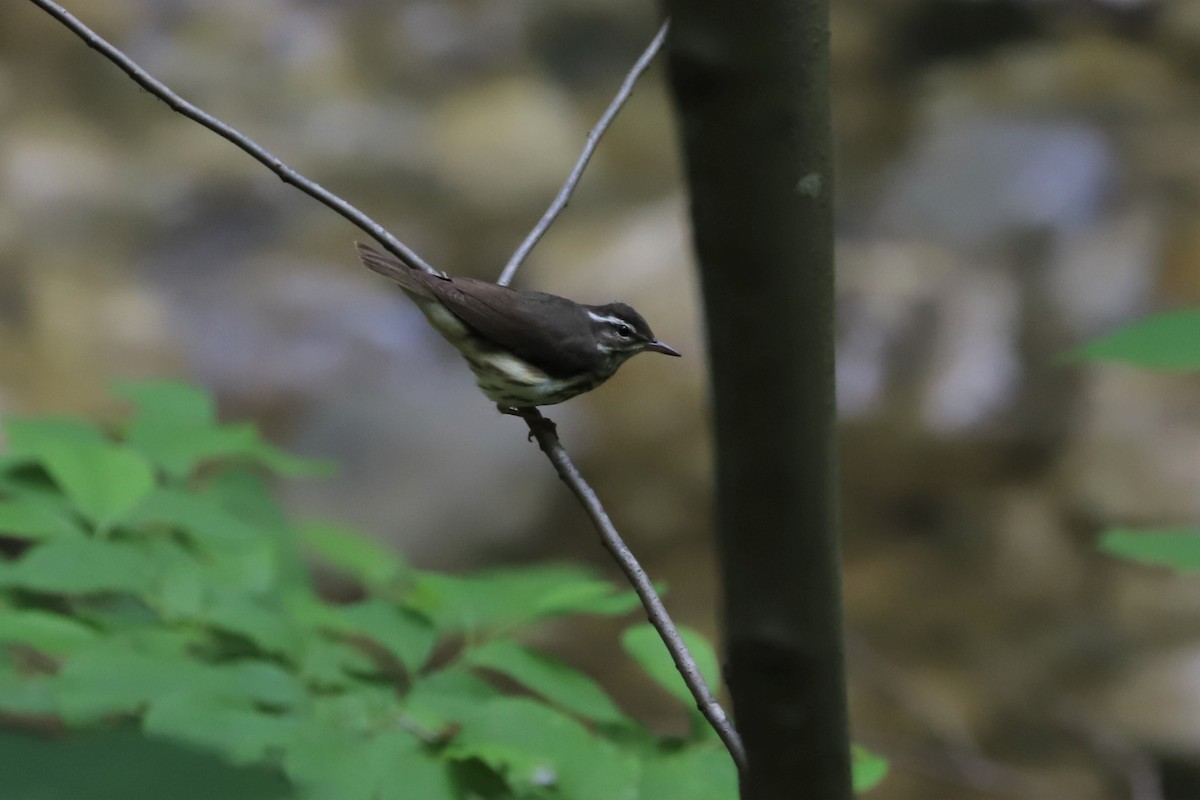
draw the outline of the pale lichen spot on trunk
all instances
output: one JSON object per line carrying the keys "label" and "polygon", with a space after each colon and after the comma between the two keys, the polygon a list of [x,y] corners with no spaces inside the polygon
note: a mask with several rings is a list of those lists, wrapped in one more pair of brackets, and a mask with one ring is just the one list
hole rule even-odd
{"label": "pale lichen spot on trunk", "polygon": [[798,180],[795,189],[797,193],[815,199],[820,196],[823,183],[821,175],[817,173],[809,173]]}

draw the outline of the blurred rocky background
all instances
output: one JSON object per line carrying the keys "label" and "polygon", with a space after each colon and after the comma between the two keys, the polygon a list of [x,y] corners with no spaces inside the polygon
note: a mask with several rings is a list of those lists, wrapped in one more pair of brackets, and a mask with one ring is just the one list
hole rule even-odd
{"label": "blurred rocky background", "polygon": [[[855,736],[894,761],[877,798],[1200,798],[1200,579],[1116,563],[1093,550],[1104,526],[1193,522],[1200,516],[1200,381],[1111,366],[1076,366],[1057,360],[1063,350],[1154,310],[1200,302],[1200,4],[1193,0],[834,0],[835,122],[839,153],[839,398],[843,416],[847,612]],[[445,569],[570,556],[610,569],[586,521],[515,420],[497,417],[458,358],[399,293],[357,264],[350,242],[363,235],[214,135],[169,111],[34,6],[17,1],[3,9],[0,42],[0,412],[116,413],[105,387],[115,376],[180,375],[216,390],[225,415],[254,418],[281,444],[341,464],[338,478],[281,486],[295,514],[347,520],[391,542],[417,564]],[[245,132],[300,171],[357,204],[441,269],[492,278],[555,192],[593,123],[657,24],[654,4],[627,0],[73,0],[71,10],[184,96]],[[673,126],[659,64],[647,76],[602,145],[571,206],[518,277],[518,283],[596,303],[619,298],[636,305],[687,359],[637,358],[603,389],[553,410],[563,436],[682,620],[715,634],[704,350]],[[559,649],[607,681],[632,710],[678,725],[668,702],[622,680],[627,667],[594,635],[556,637]]]}

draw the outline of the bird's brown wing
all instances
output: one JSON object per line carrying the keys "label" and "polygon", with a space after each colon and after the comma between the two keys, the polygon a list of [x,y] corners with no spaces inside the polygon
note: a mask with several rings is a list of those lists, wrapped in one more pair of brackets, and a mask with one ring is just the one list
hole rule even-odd
{"label": "bird's brown wing", "polygon": [[570,300],[541,292],[516,291],[493,283],[466,278],[454,278],[445,282],[432,283],[427,286],[448,309],[483,337],[505,350],[510,351],[555,377],[566,377],[590,370],[601,354],[596,350],[590,334],[590,323],[583,308]]}
{"label": "bird's brown wing", "polygon": [[356,241],[357,252],[363,264],[370,269],[394,281],[407,292],[432,300],[436,296],[429,290],[429,283],[433,281],[443,282],[447,279],[422,272],[404,264],[394,257],[384,253],[369,245]]}

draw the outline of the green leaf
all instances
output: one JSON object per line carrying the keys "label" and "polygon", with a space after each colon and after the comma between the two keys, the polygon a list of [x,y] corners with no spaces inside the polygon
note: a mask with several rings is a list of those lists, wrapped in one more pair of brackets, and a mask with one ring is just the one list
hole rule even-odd
{"label": "green leaf", "polygon": [[256,442],[242,452],[236,454],[253,461],[279,475],[287,477],[327,477],[336,473],[336,466],[333,462],[323,459],[296,456],[269,444],[258,438]]}
{"label": "green leaf", "polygon": [[95,630],[68,617],[53,613],[34,609],[0,609],[0,643],[23,645],[53,656],[66,655],[73,653],[92,643],[97,635]]}
{"label": "green leaf", "polygon": [[266,761],[271,754],[283,752],[295,738],[301,723],[295,716],[265,713],[251,708],[214,700],[207,696],[188,694],[174,694],[152,701],[142,719],[143,730],[148,734],[170,738],[220,753],[235,764],[246,764]]}
{"label": "green leaf", "polygon": [[100,614],[85,608],[79,609],[81,619],[105,631],[105,637],[97,643],[95,650],[120,650],[146,657],[172,659],[190,659],[212,640],[208,633],[193,627],[179,628],[169,628],[162,625],[142,604],[131,601],[124,605],[135,606],[141,610],[143,616],[140,620],[128,618],[133,614],[122,609]]}
{"label": "green leaf", "polygon": [[0,712],[19,715],[52,716],[56,713],[57,709],[52,686],[55,677],[47,675],[24,675],[0,662]]}
{"label": "green leaf", "polygon": [[480,706],[500,696],[497,689],[479,677],[463,669],[452,667],[426,675],[420,676],[415,680],[405,700],[405,712],[423,726],[434,729],[456,724],[470,715]]}
{"label": "green leaf", "polygon": [[0,502],[0,535],[31,540],[40,540],[64,538],[78,539],[86,535],[78,523],[56,503],[46,501],[29,494]]}
{"label": "green leaf", "polygon": [[344,731],[308,728],[286,752],[283,762],[284,771],[292,782],[300,789],[299,798],[303,800],[376,800],[377,776],[363,766],[365,741]]}
{"label": "green leaf", "polygon": [[466,652],[463,659],[473,667],[490,669],[505,675],[535,692],[564,709],[594,722],[605,724],[622,724],[630,721],[617,708],[605,693],[592,679],[575,669],[546,655],[532,651],[514,642],[496,640]]}
{"label": "green leaf", "polygon": [[155,483],[155,476],[148,462],[135,452],[123,446],[105,443],[70,443],[56,441],[42,443],[37,454],[46,470],[83,515],[89,518],[99,529],[104,529],[119,521],[153,490]]}
{"label": "green leaf", "polygon": [[246,469],[229,469],[216,476],[202,491],[199,496],[263,531],[269,531],[282,538],[291,539],[292,527],[282,509],[262,477]]}
{"label": "green leaf", "polygon": [[211,551],[204,554],[205,564],[214,582],[224,582],[240,591],[259,594],[275,591],[281,586],[290,585],[285,582],[281,584],[280,580],[285,577],[285,553],[267,543],[252,542],[248,547],[229,548],[226,553]]}
{"label": "green leaf", "polygon": [[1100,539],[1099,548],[1102,552],[1145,564],[1167,566],[1183,570],[1200,570],[1200,528],[1187,526],[1135,530],[1131,529],[1116,529],[1105,532]]}
{"label": "green leaf", "polygon": [[300,676],[307,684],[324,689],[343,689],[357,684],[361,681],[353,675],[358,674],[367,675],[378,671],[374,662],[362,652],[349,644],[328,639],[322,636],[312,636],[304,639],[298,667]]}
{"label": "green leaf", "polygon": [[256,598],[235,594],[214,596],[194,617],[195,621],[206,623],[214,629],[242,636],[254,643],[265,652],[286,657],[295,657],[299,655],[302,644],[301,633],[291,618],[280,610],[270,606],[271,598]]}
{"label": "green leaf", "polygon": [[127,592],[140,595],[149,592],[153,585],[157,566],[142,547],[128,543],[83,539],[76,541],[54,541],[36,546],[15,562],[0,562],[0,585],[42,592],[66,594],[87,594],[103,592]]}
{"label": "green leaf", "polygon": [[471,630],[521,625],[574,613],[619,614],[631,607],[625,600],[614,602],[618,595],[612,583],[595,578],[591,571],[580,567],[557,565],[540,565],[533,567],[501,569],[464,577],[424,573],[418,577],[411,602],[430,617],[438,630]]}
{"label": "green leaf", "polygon": [[9,455],[23,462],[40,459],[41,448],[49,443],[53,443],[83,446],[105,444],[110,443],[97,428],[77,419],[65,417],[51,417],[34,419],[13,418],[6,421],[4,427]]}
{"label": "green leaf", "polygon": [[575,614],[585,614],[601,616],[618,616],[626,614],[640,607],[641,601],[634,591],[617,591],[615,585],[606,580],[591,580],[584,582],[568,583],[548,593],[542,598],[538,608],[539,615],[560,616]]}
{"label": "green leaf", "polygon": [[297,598],[293,603],[293,612],[301,623],[319,629],[351,636],[366,637],[379,644],[400,662],[410,674],[416,673],[424,665],[436,641],[436,633],[428,621],[416,613],[380,599],[369,599],[352,605],[332,605],[310,598]]}
{"label": "green leaf", "polygon": [[197,544],[218,549],[233,546],[244,547],[258,541],[275,541],[275,538],[259,527],[242,519],[218,503],[213,497],[195,495],[173,488],[158,488],[149,495],[129,517],[130,524],[138,527],[155,524],[163,525],[184,532]]}
{"label": "green leaf", "polygon": [[185,428],[165,429],[152,440],[148,432],[133,440],[139,448],[146,452],[170,474],[177,477],[186,477],[201,462],[234,456],[249,448],[253,447],[257,440],[257,433],[252,427],[246,426],[230,429],[222,427],[205,425]]}
{"label": "green leaf", "polygon": [[161,566],[158,577],[156,591],[146,600],[166,623],[192,620],[199,616],[205,605],[207,589],[204,571],[201,565],[193,560]]}
{"label": "green leaf", "polygon": [[504,775],[515,794],[555,791],[556,795],[574,800],[635,800],[638,796],[639,766],[634,756],[593,735],[572,718],[530,699],[503,697],[474,706],[461,722],[461,730],[446,748],[446,757],[454,759],[479,759]]}
{"label": "green leaf", "polygon": [[386,586],[399,578],[406,569],[398,554],[367,536],[343,526],[320,522],[312,522],[301,527],[301,534],[304,544],[333,566],[369,588]]}
{"label": "green leaf", "polygon": [[254,426],[249,424],[221,425],[217,423],[214,405],[208,394],[195,387],[172,381],[118,383],[114,392],[134,403],[137,410],[127,429],[127,441],[173,476],[180,479],[190,474],[199,463],[219,458],[249,460],[283,475],[324,474],[329,470],[325,463],[293,457],[265,443]]}
{"label": "green leaf", "polygon": [[358,634],[372,639],[381,645],[389,652],[412,674],[420,670],[430,655],[436,640],[436,633],[426,619],[413,612],[382,600],[372,599],[339,608],[342,623],[341,632]]}
{"label": "green leaf", "polygon": [[[655,682],[689,707],[695,707],[695,700],[684,682],[657,631],[648,623],[628,628],[622,636],[622,644],[625,649]],[[719,687],[720,673],[717,659],[712,647],[702,635],[683,626],[679,626],[680,635],[696,663],[701,675],[714,694]]]}
{"label": "green leaf", "polygon": [[1125,362],[1147,368],[1172,371],[1191,371],[1200,369],[1200,307],[1158,314],[1123,328],[1107,336],[1086,344],[1068,353],[1066,357],[1075,359]]}
{"label": "green leaf", "polygon": [[350,691],[338,694],[316,697],[312,716],[325,725],[361,734],[369,734],[383,730],[393,729],[402,716],[400,697],[392,686],[381,684],[360,684]]}
{"label": "green leaf", "polygon": [[170,474],[176,477],[187,477],[199,463],[220,459],[248,461],[265,467],[279,474],[288,476],[329,474],[330,468],[323,462],[293,457],[263,442],[257,430],[253,425],[247,423],[214,427],[198,427],[164,430],[154,439],[148,439],[145,434],[137,444],[140,450],[146,452]]}
{"label": "green leaf", "polygon": [[[252,593],[259,594],[272,591],[290,563],[284,558],[296,555],[282,532],[248,522],[220,505],[214,496],[195,496],[176,489],[160,489],[151,494],[130,517],[130,524],[151,529],[157,525],[185,534],[193,545],[192,574],[173,577],[166,588],[178,595],[184,590],[182,585],[188,579],[195,585],[195,600],[190,611],[168,605],[169,612],[176,616],[196,613],[202,589],[208,594]],[[295,577],[307,583],[306,577],[297,573]]]}
{"label": "green leaf", "polygon": [[308,701],[308,695],[303,686],[291,672],[270,661],[249,659],[215,666],[203,665],[211,678],[211,683],[200,682],[205,692],[213,695],[267,706],[283,708],[302,708]]}
{"label": "green leaf", "polygon": [[[257,570],[257,577],[270,580],[261,584],[262,589],[274,587],[274,581],[282,581],[283,585],[295,589],[302,589],[310,584],[310,572],[295,544],[296,533],[261,476],[245,470],[231,469],[219,474],[201,491],[200,496],[255,527],[262,534],[263,542],[253,544],[245,554],[238,554],[229,560],[231,565],[247,571],[243,576],[244,582],[256,576],[251,570]],[[209,550],[208,557],[213,558],[230,548],[222,548],[218,551]]]}
{"label": "green leaf", "polygon": [[421,742],[409,733],[396,731],[376,737],[366,749],[367,771],[378,776],[376,786],[378,800],[455,800],[461,796],[448,766],[423,746]]}
{"label": "green leaf", "polygon": [[304,800],[457,800],[460,796],[448,768],[412,734],[403,730],[392,730],[361,740],[326,732],[314,732],[290,749],[284,762],[286,773],[302,788]]}
{"label": "green leaf", "polygon": [[136,653],[120,647],[114,641],[109,648],[84,652],[69,659],[59,675],[56,688],[60,711],[64,719],[75,724],[91,722],[109,715],[135,712],[150,704],[176,695],[201,698],[247,706],[260,705],[275,708],[294,708],[303,706],[308,699],[303,687],[291,674],[272,663],[252,660],[218,665],[205,664],[188,658]]}
{"label": "green leaf", "polygon": [[135,413],[128,427],[131,431],[141,426],[160,424],[184,427],[215,424],[216,419],[215,406],[209,394],[200,388],[182,382],[170,380],[118,380],[112,384],[112,393],[131,402],[135,407]]}
{"label": "green leaf", "polygon": [[873,788],[883,781],[889,771],[889,764],[887,759],[873,753],[858,745],[852,745],[852,771],[853,789],[856,794],[861,794]]}
{"label": "green leaf", "polygon": [[735,800],[738,796],[738,777],[737,770],[728,752],[721,747],[707,743],[668,750],[647,757],[643,762],[639,798],[659,800]]}

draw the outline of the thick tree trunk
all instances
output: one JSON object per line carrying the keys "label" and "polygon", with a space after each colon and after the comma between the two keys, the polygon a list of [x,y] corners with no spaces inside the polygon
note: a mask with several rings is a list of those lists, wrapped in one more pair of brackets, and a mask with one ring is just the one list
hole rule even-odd
{"label": "thick tree trunk", "polygon": [[758,1],[664,0],[674,28],[668,42],[670,76],[681,127],[710,344],[718,463],[718,520],[725,598],[724,615],[727,667],[736,723],[748,751],[741,796],[747,800],[844,800],[851,796],[842,641],[834,421],[832,189],[827,0]]}

